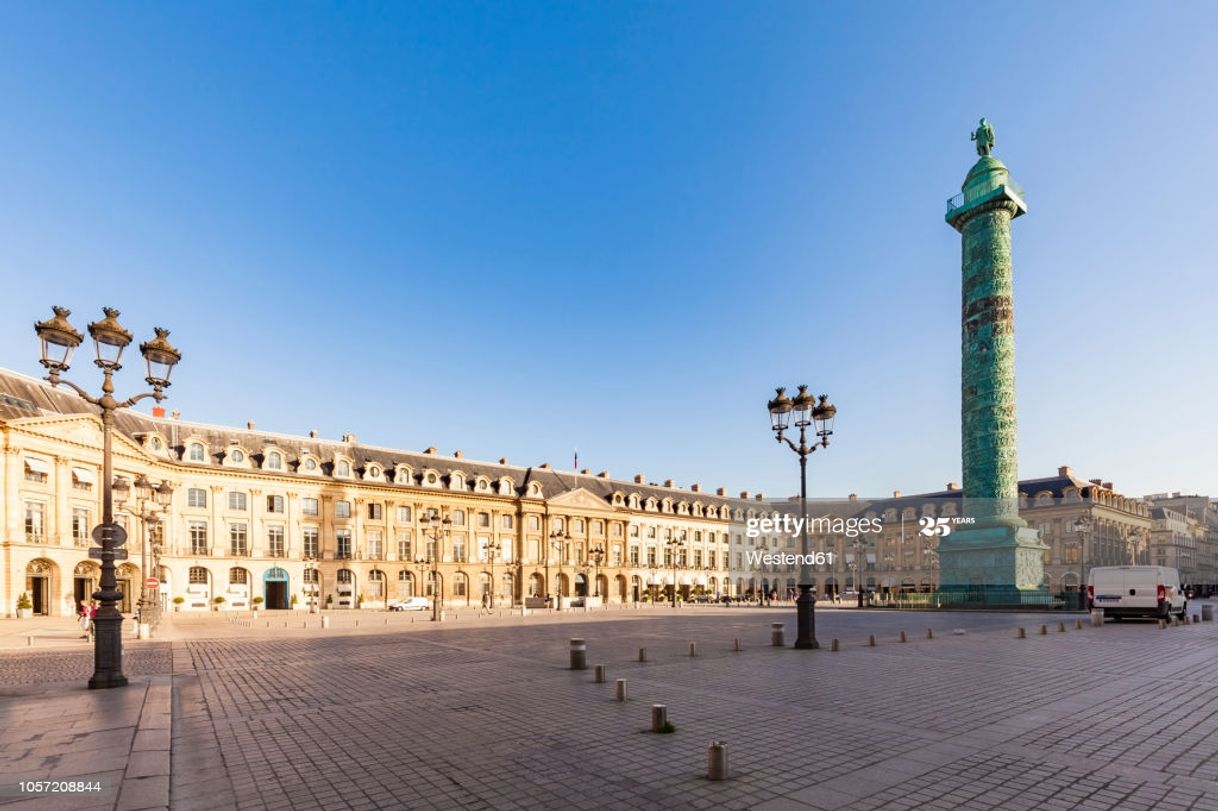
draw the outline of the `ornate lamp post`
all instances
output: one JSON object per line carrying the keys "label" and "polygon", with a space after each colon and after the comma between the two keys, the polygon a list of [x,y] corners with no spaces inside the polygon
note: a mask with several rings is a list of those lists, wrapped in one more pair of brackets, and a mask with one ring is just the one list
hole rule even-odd
{"label": "ornate lamp post", "polygon": [[[141,570],[146,580],[149,575],[148,559],[149,549],[149,528],[162,521],[162,512],[167,511],[172,499],[173,487],[167,480],[155,488],[145,474],[140,474],[134,484],[136,499],[136,507],[126,511],[141,522]],[[154,624],[159,618],[159,602],[155,600],[146,585],[142,585],[140,599],[138,604],[141,623]],[[120,510],[124,508],[131,491],[131,485],[125,477],[119,476],[112,483],[113,502]],[[160,555],[156,554],[153,559],[156,564]],[[154,569],[159,572],[159,568],[154,565]]]}
{"label": "ornate lamp post", "polygon": [[[563,566],[566,555],[566,543],[572,539],[564,530],[554,530],[549,537],[550,549],[557,551],[559,556],[558,571],[560,584],[563,577]],[[562,611],[562,590],[561,585],[556,590],[556,605],[558,610]],[[547,574],[547,590],[549,587],[549,555],[547,550],[546,564]]]}
{"label": "ornate lamp post", "polygon": [[598,544],[589,551],[589,555],[592,560],[594,567],[594,597],[600,597],[599,590],[599,567],[604,558],[606,553],[604,547]]}
{"label": "ornate lamp post", "polygon": [[489,541],[485,549],[490,569],[489,609],[494,609],[494,600],[496,588],[496,584],[494,576],[494,565],[496,556],[500,554],[502,547],[500,540]]}
{"label": "ornate lamp post", "polygon": [[677,604],[678,557],[678,553],[681,547],[682,542],[679,538],[674,536],[665,542],[665,546],[671,559],[673,577],[671,603],[671,607],[676,608]]}
{"label": "ornate lamp post", "polygon": [[1094,523],[1089,514],[1085,514],[1074,522],[1075,531],[1079,538],[1080,564],[1079,596],[1080,610],[1087,609],[1086,586],[1086,546],[1087,534],[1094,528]]}
{"label": "ornate lamp post", "polygon": [[63,383],[100,411],[103,427],[103,520],[93,531],[93,537],[101,546],[101,577],[98,591],[92,595],[101,602],[96,621],[94,673],[88,685],[91,690],[125,686],[128,682],[122,671],[122,616],[116,605],[123,595],[118,591],[114,563],[118,550],[126,541],[126,531],[114,521],[112,483],[112,434],[115,411],[128,408],[148,396],[162,402],[173,367],[181,360],[181,354],[167,340],[168,330],[155,328],[156,338],[139,345],[147,367],[146,381],[153,389],[120,402],[114,396],[113,374],[121,369],[120,360],[124,349],[132,340],[132,336],[118,321],[119,311],[103,307],[104,318],[87,326],[95,346],[95,363],[103,372],[102,396],[94,397],[82,388],[59,376],[69,369],[73,353],[84,337],[68,323],[69,310],[55,306],[53,318],[34,324],[41,343],[41,364],[49,371],[45,379],[55,387]]}
{"label": "ornate lamp post", "polygon": [[[798,455],[800,462],[800,499],[802,523],[801,540],[801,559],[799,579],[799,595],[796,601],[797,613],[797,635],[795,649],[814,649],[819,647],[815,638],[811,567],[809,562],[810,548],[807,524],[807,457],[819,447],[827,447],[837,409],[828,400],[828,395],[821,395],[818,400],[807,392],[808,386],[801,385],[794,400],[786,396],[784,388],[778,388],[774,399],[767,404],[777,441],[784,442]],[[800,436],[798,446],[785,436],[793,413],[795,418],[794,427],[798,428]],[[814,425],[817,439],[808,446],[806,429]]]}
{"label": "ornate lamp post", "polygon": [[422,534],[433,541],[434,549],[427,555],[430,560],[433,597],[433,621],[440,622],[440,604],[441,598],[438,577],[438,562],[441,555],[441,544],[451,533],[452,522],[447,514],[442,515],[433,508],[421,517],[420,522]]}

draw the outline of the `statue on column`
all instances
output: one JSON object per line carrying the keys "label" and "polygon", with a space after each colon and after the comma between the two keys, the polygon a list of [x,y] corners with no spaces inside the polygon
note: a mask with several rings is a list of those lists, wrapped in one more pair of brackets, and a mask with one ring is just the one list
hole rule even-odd
{"label": "statue on column", "polygon": [[971,134],[971,138],[976,144],[976,149],[978,154],[983,157],[989,155],[994,146],[994,130],[983,116],[980,120],[978,128]]}

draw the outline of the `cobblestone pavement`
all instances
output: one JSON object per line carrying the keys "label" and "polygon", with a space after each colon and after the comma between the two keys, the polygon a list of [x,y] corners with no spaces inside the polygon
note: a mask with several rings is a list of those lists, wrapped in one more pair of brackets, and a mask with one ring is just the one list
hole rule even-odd
{"label": "cobblestone pavement", "polygon": [[[294,634],[254,627],[216,639],[188,639],[172,642],[173,716],[170,803],[174,809],[510,808],[1003,809],[1218,809],[1218,627],[1213,623],[1159,629],[1152,623],[1125,623],[1075,630],[1072,617],[825,611],[818,619],[819,652],[769,646],[769,621],[784,619],[790,643],[791,611],[688,610],[561,618],[510,625],[422,625]],[[732,778],[724,783],[705,780],[707,744],[727,741]],[[665,703],[677,732],[663,736],[647,732],[651,703]],[[587,638],[589,671],[566,670],[569,638]],[[613,701],[614,678],[628,679],[628,702]],[[609,684],[594,684],[591,665],[607,664]],[[637,662],[638,647],[647,647],[649,662]],[[841,651],[827,649],[837,636]]]}

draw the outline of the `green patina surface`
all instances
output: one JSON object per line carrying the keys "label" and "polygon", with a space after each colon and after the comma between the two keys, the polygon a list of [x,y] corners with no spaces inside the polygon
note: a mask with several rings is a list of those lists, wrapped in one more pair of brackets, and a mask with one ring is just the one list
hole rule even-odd
{"label": "green patina surface", "polygon": [[939,544],[941,588],[1036,589],[1043,583],[1043,547],[1035,530],[1028,529],[1018,513],[1018,486],[1014,325],[1010,221],[1026,212],[1022,192],[1002,162],[990,155],[994,133],[983,120],[976,139],[981,157],[968,173],[960,197],[954,200],[945,219],[962,234],[962,453],[964,513],[975,521],[971,527],[951,534]]}

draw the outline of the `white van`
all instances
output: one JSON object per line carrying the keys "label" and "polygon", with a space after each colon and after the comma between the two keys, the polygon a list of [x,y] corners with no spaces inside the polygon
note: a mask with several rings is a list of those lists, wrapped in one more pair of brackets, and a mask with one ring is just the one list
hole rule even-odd
{"label": "white van", "polygon": [[1120,619],[1127,616],[1137,616],[1167,619],[1170,613],[1184,619],[1187,612],[1186,596],[1181,588],[1178,571],[1174,568],[1162,566],[1129,566],[1096,567],[1090,570],[1088,577],[1088,604],[1091,609],[1103,609],[1105,615]]}

